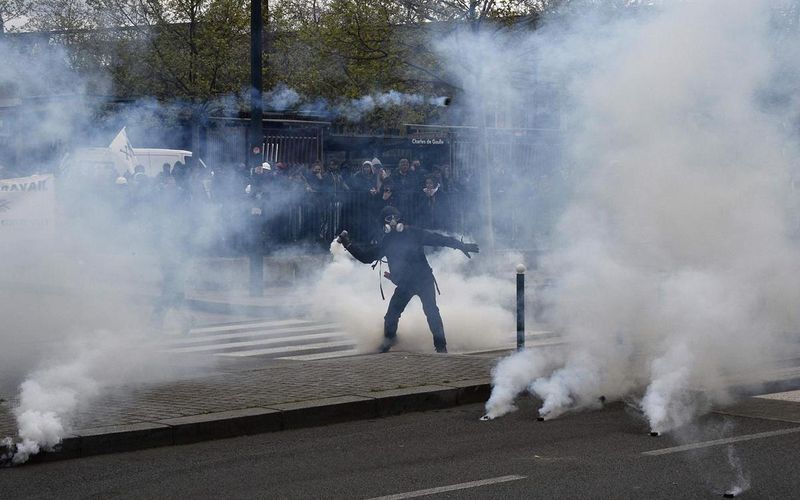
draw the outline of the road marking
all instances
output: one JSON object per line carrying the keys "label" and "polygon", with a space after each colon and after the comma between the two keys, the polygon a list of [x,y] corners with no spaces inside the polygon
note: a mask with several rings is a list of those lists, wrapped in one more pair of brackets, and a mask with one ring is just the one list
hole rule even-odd
{"label": "road marking", "polygon": [[223,350],[229,350],[247,347],[256,347],[282,343],[315,340],[343,338],[340,332],[323,332],[325,333],[306,334],[302,335],[275,337],[271,337],[258,340],[232,342],[206,345],[183,347],[177,347],[168,349],[169,352],[177,353],[200,352]]}
{"label": "road marking", "polygon": [[791,428],[734,437],[690,444],[668,448],[654,450],[650,451],[642,452],[642,455],[655,456],[681,452],[702,448],[722,445],[732,443],[772,437],[800,432],[800,426]]}
{"label": "road marking", "polygon": [[257,321],[253,322],[222,325],[213,325],[194,328],[191,330],[195,333],[206,333],[219,332],[260,328],[263,329],[278,328],[290,325],[300,325],[314,323],[307,320],[290,319],[291,320]]}
{"label": "road marking", "polygon": [[305,351],[345,347],[349,347],[353,345],[352,341],[340,341],[319,343],[303,344],[273,348],[234,352],[216,353],[217,356],[226,357],[240,357],[255,356],[273,354],[289,353],[295,351]]}
{"label": "road marking", "polygon": [[186,344],[197,344],[205,342],[227,341],[231,340],[258,337],[277,337],[295,333],[312,332],[323,333],[341,331],[337,325],[327,325],[329,326],[299,327],[286,328],[278,330],[258,330],[241,333],[224,333],[216,335],[194,337],[194,332],[190,332],[188,336],[172,340],[171,345]]}
{"label": "road marking", "polygon": [[444,492],[466,489],[488,485],[518,480],[526,478],[526,476],[512,475],[508,475],[499,477],[469,482],[440,487],[401,493],[373,498],[369,500],[398,500],[418,497],[436,494]]}

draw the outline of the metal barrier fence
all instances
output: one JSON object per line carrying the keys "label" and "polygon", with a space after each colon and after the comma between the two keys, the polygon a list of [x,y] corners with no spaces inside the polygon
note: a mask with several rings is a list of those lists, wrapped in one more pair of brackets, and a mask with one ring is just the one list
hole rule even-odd
{"label": "metal barrier fence", "polygon": [[[269,198],[262,202],[250,201],[249,207],[258,206],[261,212],[254,216],[251,210],[247,210],[252,220],[250,226],[254,232],[247,240],[267,251],[279,246],[304,242],[330,243],[342,230],[347,230],[354,240],[365,242],[378,238],[383,228],[380,211],[386,204],[379,194],[343,191],[336,193],[305,192],[292,201],[275,206],[270,204]],[[403,212],[406,223],[423,228],[458,233],[470,233],[462,208],[464,197],[462,193],[449,193],[437,200],[438,206],[431,204],[420,196],[409,194],[407,198],[394,203]],[[234,248],[239,251],[247,251],[247,248]]]}
{"label": "metal barrier fence", "polygon": [[291,130],[292,131],[265,129],[265,159],[273,165],[278,162],[310,164],[322,158],[322,130],[318,128]]}
{"label": "metal barrier fence", "polygon": [[[418,202],[411,202],[402,207],[408,218],[424,226],[442,226],[446,231],[474,233],[478,227],[490,227],[495,249],[524,249],[539,246],[548,239],[562,203],[562,173],[555,168],[561,164],[560,151],[561,132],[556,129],[526,129],[517,134],[504,130],[490,130],[481,142],[476,130],[460,130],[449,134],[450,154],[450,174],[453,182],[466,187],[462,192],[454,193],[443,204],[450,205],[437,216],[446,219],[443,224],[423,223]],[[342,193],[334,201],[316,202],[297,202],[289,210],[291,217],[281,217],[285,226],[272,231],[285,243],[307,240],[317,233],[321,239],[331,237],[339,228],[360,224],[368,203],[355,201],[355,193]],[[324,158],[327,140],[323,128],[287,121],[286,128],[265,128],[264,158],[274,165],[278,160],[290,165],[307,165]],[[206,138],[208,165],[246,161],[248,156],[246,120],[217,120],[209,127]]]}
{"label": "metal barrier fence", "polygon": [[[290,164],[310,164],[323,158],[323,131],[321,127],[308,126],[304,127],[298,125],[289,129],[264,127],[264,150],[263,159],[273,164],[279,161]],[[230,164],[247,163],[251,155],[248,137],[249,120],[216,118],[210,120],[205,131],[204,152],[204,161],[213,168],[222,164]]]}

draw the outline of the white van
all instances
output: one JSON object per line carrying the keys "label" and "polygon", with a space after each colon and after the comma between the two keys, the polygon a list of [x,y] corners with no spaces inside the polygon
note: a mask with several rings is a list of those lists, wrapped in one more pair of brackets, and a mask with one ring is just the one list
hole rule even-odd
{"label": "white van", "polygon": [[[150,177],[154,176],[161,172],[163,164],[167,163],[172,167],[177,162],[187,163],[187,159],[192,157],[192,152],[185,150],[150,148],[133,148],[135,157],[134,161],[134,165],[140,165],[144,166],[146,175]],[[202,159],[198,159],[198,165],[205,169],[207,168]]]}
{"label": "white van", "polygon": [[[106,177],[130,175],[137,164],[145,167],[145,174],[149,177],[155,176],[162,171],[162,164],[167,163],[172,167],[177,162],[187,163],[187,159],[192,157],[192,152],[185,150],[154,148],[133,148],[134,155],[131,160],[109,148],[79,148],[65,156],[61,162],[60,171],[70,176],[91,177],[102,176]],[[198,164],[203,168],[207,168],[202,159],[198,159]]]}
{"label": "white van", "polygon": [[[171,168],[178,162],[187,163],[187,159],[192,157],[192,152],[186,150],[151,148],[133,148],[127,136],[126,128],[124,126],[106,148],[79,148],[68,154],[61,160],[60,173],[68,176],[89,177],[114,175],[119,176],[124,176],[133,174],[136,165],[142,165],[147,176],[152,177],[162,172],[162,166],[167,162]],[[202,160],[198,159],[198,165],[205,169],[206,165]]]}
{"label": "white van", "polygon": [[94,178],[103,177],[112,179],[119,176],[124,175],[129,168],[129,163],[125,161],[123,157],[115,153],[109,148],[79,148],[65,155],[59,167],[60,174],[68,177],[89,178]]}

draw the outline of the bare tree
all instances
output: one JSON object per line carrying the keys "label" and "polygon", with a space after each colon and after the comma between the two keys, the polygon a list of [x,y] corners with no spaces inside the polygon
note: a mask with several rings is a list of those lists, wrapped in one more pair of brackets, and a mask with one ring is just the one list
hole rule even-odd
{"label": "bare tree", "polygon": [[0,0],[0,34],[4,33],[9,25],[24,19],[30,10],[33,3],[32,0]]}

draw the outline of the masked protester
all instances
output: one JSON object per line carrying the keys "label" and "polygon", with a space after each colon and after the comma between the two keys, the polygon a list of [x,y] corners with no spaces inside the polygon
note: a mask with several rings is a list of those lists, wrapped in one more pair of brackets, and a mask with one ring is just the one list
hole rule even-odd
{"label": "masked protester", "polygon": [[399,319],[406,306],[415,295],[420,298],[431,331],[436,352],[447,353],[445,334],[441,317],[436,301],[436,282],[424,252],[424,246],[448,247],[460,250],[468,257],[479,250],[478,245],[473,243],[464,243],[456,239],[421,229],[404,225],[400,210],[391,206],[382,208],[381,217],[384,224],[384,235],[378,243],[362,245],[351,242],[346,231],[340,234],[338,240],[355,258],[363,263],[370,264],[385,257],[390,271],[383,274],[397,286],[390,300],[384,320],[384,338],[379,352],[388,352],[397,342],[396,334]]}

